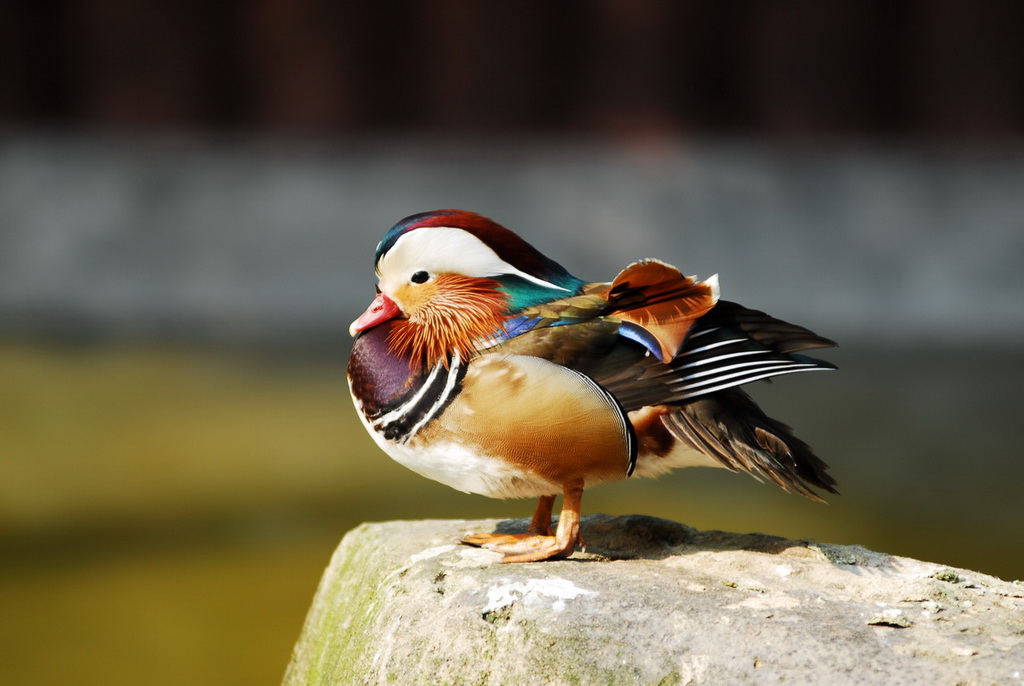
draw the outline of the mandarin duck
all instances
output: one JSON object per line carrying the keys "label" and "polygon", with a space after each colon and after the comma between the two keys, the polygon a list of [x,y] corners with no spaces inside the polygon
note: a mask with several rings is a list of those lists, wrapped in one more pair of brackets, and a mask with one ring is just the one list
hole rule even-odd
{"label": "mandarin duck", "polygon": [[[700,282],[659,260],[647,259],[628,266],[610,282],[592,283],[580,280],[511,231],[479,214],[458,210],[440,210],[413,215],[392,226],[376,249],[377,296],[349,328],[355,338],[346,375],[359,417],[377,444],[395,460],[420,474],[466,492],[497,498],[540,498],[525,534],[469,533],[462,542],[502,552],[504,562],[527,562],[567,556],[580,544],[580,507],[583,488],[632,476],[655,477],[679,467],[714,466],[765,478],[788,490],[821,501],[813,487],[836,493],[827,465],[785,425],[767,416],[739,386],[790,373],[836,369],[797,351],[836,345],[833,341],[758,311],[719,298],[717,275]],[[553,503],[559,493],[564,498],[556,530],[552,530]]]}

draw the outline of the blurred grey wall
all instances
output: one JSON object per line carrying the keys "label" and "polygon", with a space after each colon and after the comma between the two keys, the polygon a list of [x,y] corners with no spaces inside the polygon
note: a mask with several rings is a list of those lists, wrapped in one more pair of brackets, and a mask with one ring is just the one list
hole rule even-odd
{"label": "blurred grey wall", "polygon": [[536,137],[493,142],[415,137],[307,139],[33,135],[6,138],[0,145],[0,330],[9,334],[132,336],[284,342],[297,345],[336,340],[347,346],[346,327],[373,295],[372,252],[388,226],[412,212],[452,206],[479,211],[515,230],[581,277],[604,281],[633,259],[656,256],[697,275],[721,274],[723,296],[807,325],[850,344],[874,347],[917,345],[1019,347],[1024,341],[1024,152],[1021,146],[928,146],[808,142],[786,146],[722,139],[683,143],[673,137],[622,146]]}

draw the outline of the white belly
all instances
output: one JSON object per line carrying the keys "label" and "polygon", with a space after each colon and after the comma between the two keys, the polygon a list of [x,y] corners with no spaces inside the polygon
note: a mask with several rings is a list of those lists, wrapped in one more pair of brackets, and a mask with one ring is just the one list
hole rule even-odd
{"label": "white belly", "polygon": [[561,494],[561,487],[540,478],[534,474],[514,467],[505,462],[469,449],[465,446],[452,442],[433,442],[424,446],[414,438],[405,444],[387,440],[370,424],[356,401],[358,416],[379,447],[393,459],[416,473],[463,492],[478,494],[494,498],[526,498]]}

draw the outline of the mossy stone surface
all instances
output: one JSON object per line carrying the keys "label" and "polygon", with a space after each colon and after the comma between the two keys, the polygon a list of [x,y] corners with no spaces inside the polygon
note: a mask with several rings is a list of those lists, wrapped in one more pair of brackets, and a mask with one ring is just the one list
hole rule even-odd
{"label": "mossy stone surface", "polygon": [[501,564],[499,555],[457,543],[467,531],[525,528],[526,521],[426,521],[365,524],[346,535],[325,573],[285,678],[285,685],[368,684],[638,684],[805,683],[854,684],[893,683],[893,674],[910,683],[1011,683],[1024,677],[1024,593],[1019,586],[982,574],[845,546],[823,545],[762,535],[697,531],[682,524],[641,516],[615,517],[596,515],[584,519],[583,534],[589,549],[565,560],[513,565]]}

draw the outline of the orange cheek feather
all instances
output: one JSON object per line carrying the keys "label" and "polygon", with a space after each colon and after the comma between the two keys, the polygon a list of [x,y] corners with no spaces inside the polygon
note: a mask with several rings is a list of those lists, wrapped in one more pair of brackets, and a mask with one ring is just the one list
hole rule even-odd
{"label": "orange cheek feather", "polygon": [[472,355],[479,341],[491,337],[502,329],[507,297],[494,280],[445,274],[423,285],[405,285],[394,291],[394,299],[402,304],[407,318],[396,322],[388,340],[392,353],[409,359],[411,367],[422,365],[429,368],[441,360],[447,365],[448,353],[457,353],[464,361]]}

